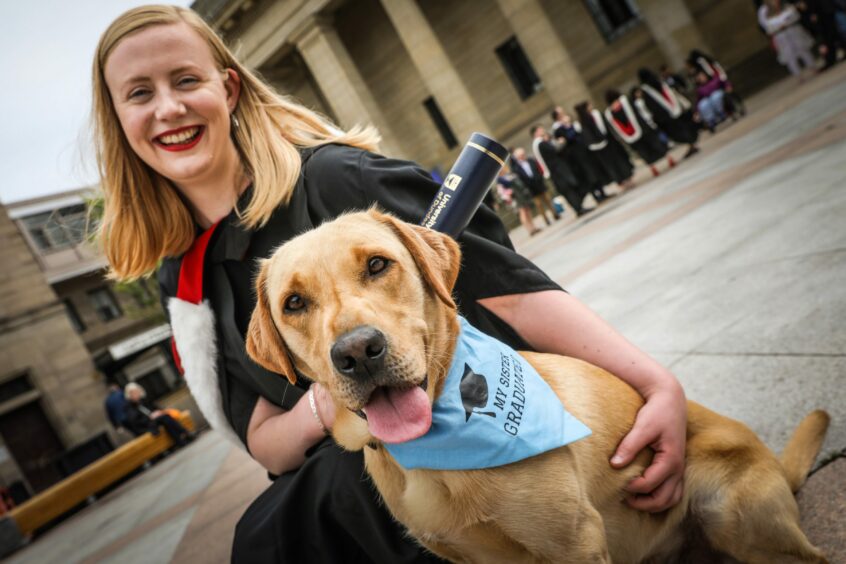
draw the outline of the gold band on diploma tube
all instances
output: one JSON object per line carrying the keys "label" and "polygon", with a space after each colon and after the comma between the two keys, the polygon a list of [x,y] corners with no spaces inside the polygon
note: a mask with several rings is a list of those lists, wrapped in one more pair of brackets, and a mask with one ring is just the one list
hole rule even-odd
{"label": "gold band on diploma tube", "polygon": [[483,147],[473,142],[468,142],[465,146],[471,147],[480,151],[491,157],[503,167],[505,166],[505,163],[499,156]]}

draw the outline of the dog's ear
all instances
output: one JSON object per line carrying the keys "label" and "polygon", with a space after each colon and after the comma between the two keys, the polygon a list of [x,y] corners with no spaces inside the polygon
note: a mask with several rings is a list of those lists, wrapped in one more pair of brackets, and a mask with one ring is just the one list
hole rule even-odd
{"label": "dog's ear", "polygon": [[456,306],[451,294],[460,270],[460,249],[458,245],[451,237],[424,227],[413,225],[400,220],[390,215],[371,209],[368,213],[377,220],[391,228],[408,250],[418,267],[424,279],[442,301],[454,310]]}
{"label": "dog's ear", "polygon": [[296,381],[296,374],[290,360],[287,348],[273,321],[266,289],[267,267],[265,263],[261,268],[255,284],[257,302],[251,318],[246,337],[246,349],[249,356],[258,364],[271,371],[285,376],[293,385]]}

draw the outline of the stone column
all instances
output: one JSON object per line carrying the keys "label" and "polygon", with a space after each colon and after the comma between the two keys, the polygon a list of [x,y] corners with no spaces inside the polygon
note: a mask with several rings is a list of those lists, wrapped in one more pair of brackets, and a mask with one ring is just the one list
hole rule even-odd
{"label": "stone column", "polygon": [[541,79],[548,94],[555,104],[570,108],[580,102],[590,99],[590,92],[582,76],[538,0],[498,0],[499,7],[511,25],[518,40]]}
{"label": "stone column", "polygon": [[668,64],[672,69],[677,70],[684,68],[685,62],[691,49],[695,48],[708,52],[710,51],[690,13],[685,3],[679,0],[639,0],[638,4],[645,22]]}
{"label": "stone column", "polygon": [[389,125],[336,31],[326,19],[315,16],[288,37],[296,45],[316,82],[343,128],[349,128],[357,124],[371,124],[378,128],[382,138],[380,145],[381,152],[392,157],[406,157],[401,144]]}
{"label": "stone column", "polygon": [[382,5],[399,37],[426,86],[435,99],[460,143],[466,141],[475,130],[492,135],[491,127],[481,114],[465,85],[415,0],[382,0]]}

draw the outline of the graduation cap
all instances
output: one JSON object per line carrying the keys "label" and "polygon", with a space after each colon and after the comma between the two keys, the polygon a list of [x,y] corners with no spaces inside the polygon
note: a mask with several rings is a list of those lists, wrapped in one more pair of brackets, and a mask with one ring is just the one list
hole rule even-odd
{"label": "graduation cap", "polygon": [[[465,421],[469,420],[474,408],[482,408],[486,406],[488,401],[488,388],[487,381],[484,375],[475,373],[471,367],[465,363],[464,372],[459,387],[463,405],[466,415]],[[476,412],[475,413],[496,417],[495,412]]]}

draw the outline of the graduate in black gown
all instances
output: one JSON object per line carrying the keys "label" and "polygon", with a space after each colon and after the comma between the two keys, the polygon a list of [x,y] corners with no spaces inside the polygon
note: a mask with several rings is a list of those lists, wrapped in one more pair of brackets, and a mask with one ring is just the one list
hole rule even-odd
{"label": "graduate in black gown", "polygon": [[680,144],[685,144],[689,146],[685,158],[693,155],[699,151],[697,146],[699,126],[694,120],[694,113],[688,101],[654,73],[648,69],[643,68],[638,71],[638,76],[641,82],[640,87],[644,94],[643,99],[658,128],[665,132],[673,142]]}
{"label": "graduate in black gown", "polygon": [[607,107],[603,113],[611,129],[620,141],[630,146],[649,166],[654,177],[659,175],[655,163],[666,156],[670,167],[675,165],[674,161],[668,154],[668,148],[660,139],[658,133],[635,108],[628,97],[615,90],[608,90],[606,94]]}
{"label": "graduate in black gown", "polygon": [[585,210],[582,205],[585,193],[579,184],[577,177],[573,172],[569,163],[560,153],[560,148],[551,139],[545,128],[538,124],[530,127],[530,134],[533,139],[532,149],[536,159],[550,179],[555,187],[557,192],[562,195],[573,209],[578,217],[590,210]]}
{"label": "graduate in black gown", "polygon": [[587,100],[577,105],[575,109],[581,131],[582,139],[611,179],[625,189],[633,187],[632,179],[634,167],[625,148],[612,133],[603,115]]}
{"label": "graduate in black gown", "polygon": [[613,180],[595,156],[588,148],[582,136],[580,128],[576,127],[570,115],[566,113],[562,107],[558,106],[552,112],[553,125],[551,129],[553,137],[559,145],[561,154],[570,164],[579,181],[580,186],[593,195],[598,204],[608,198],[603,188]]}

